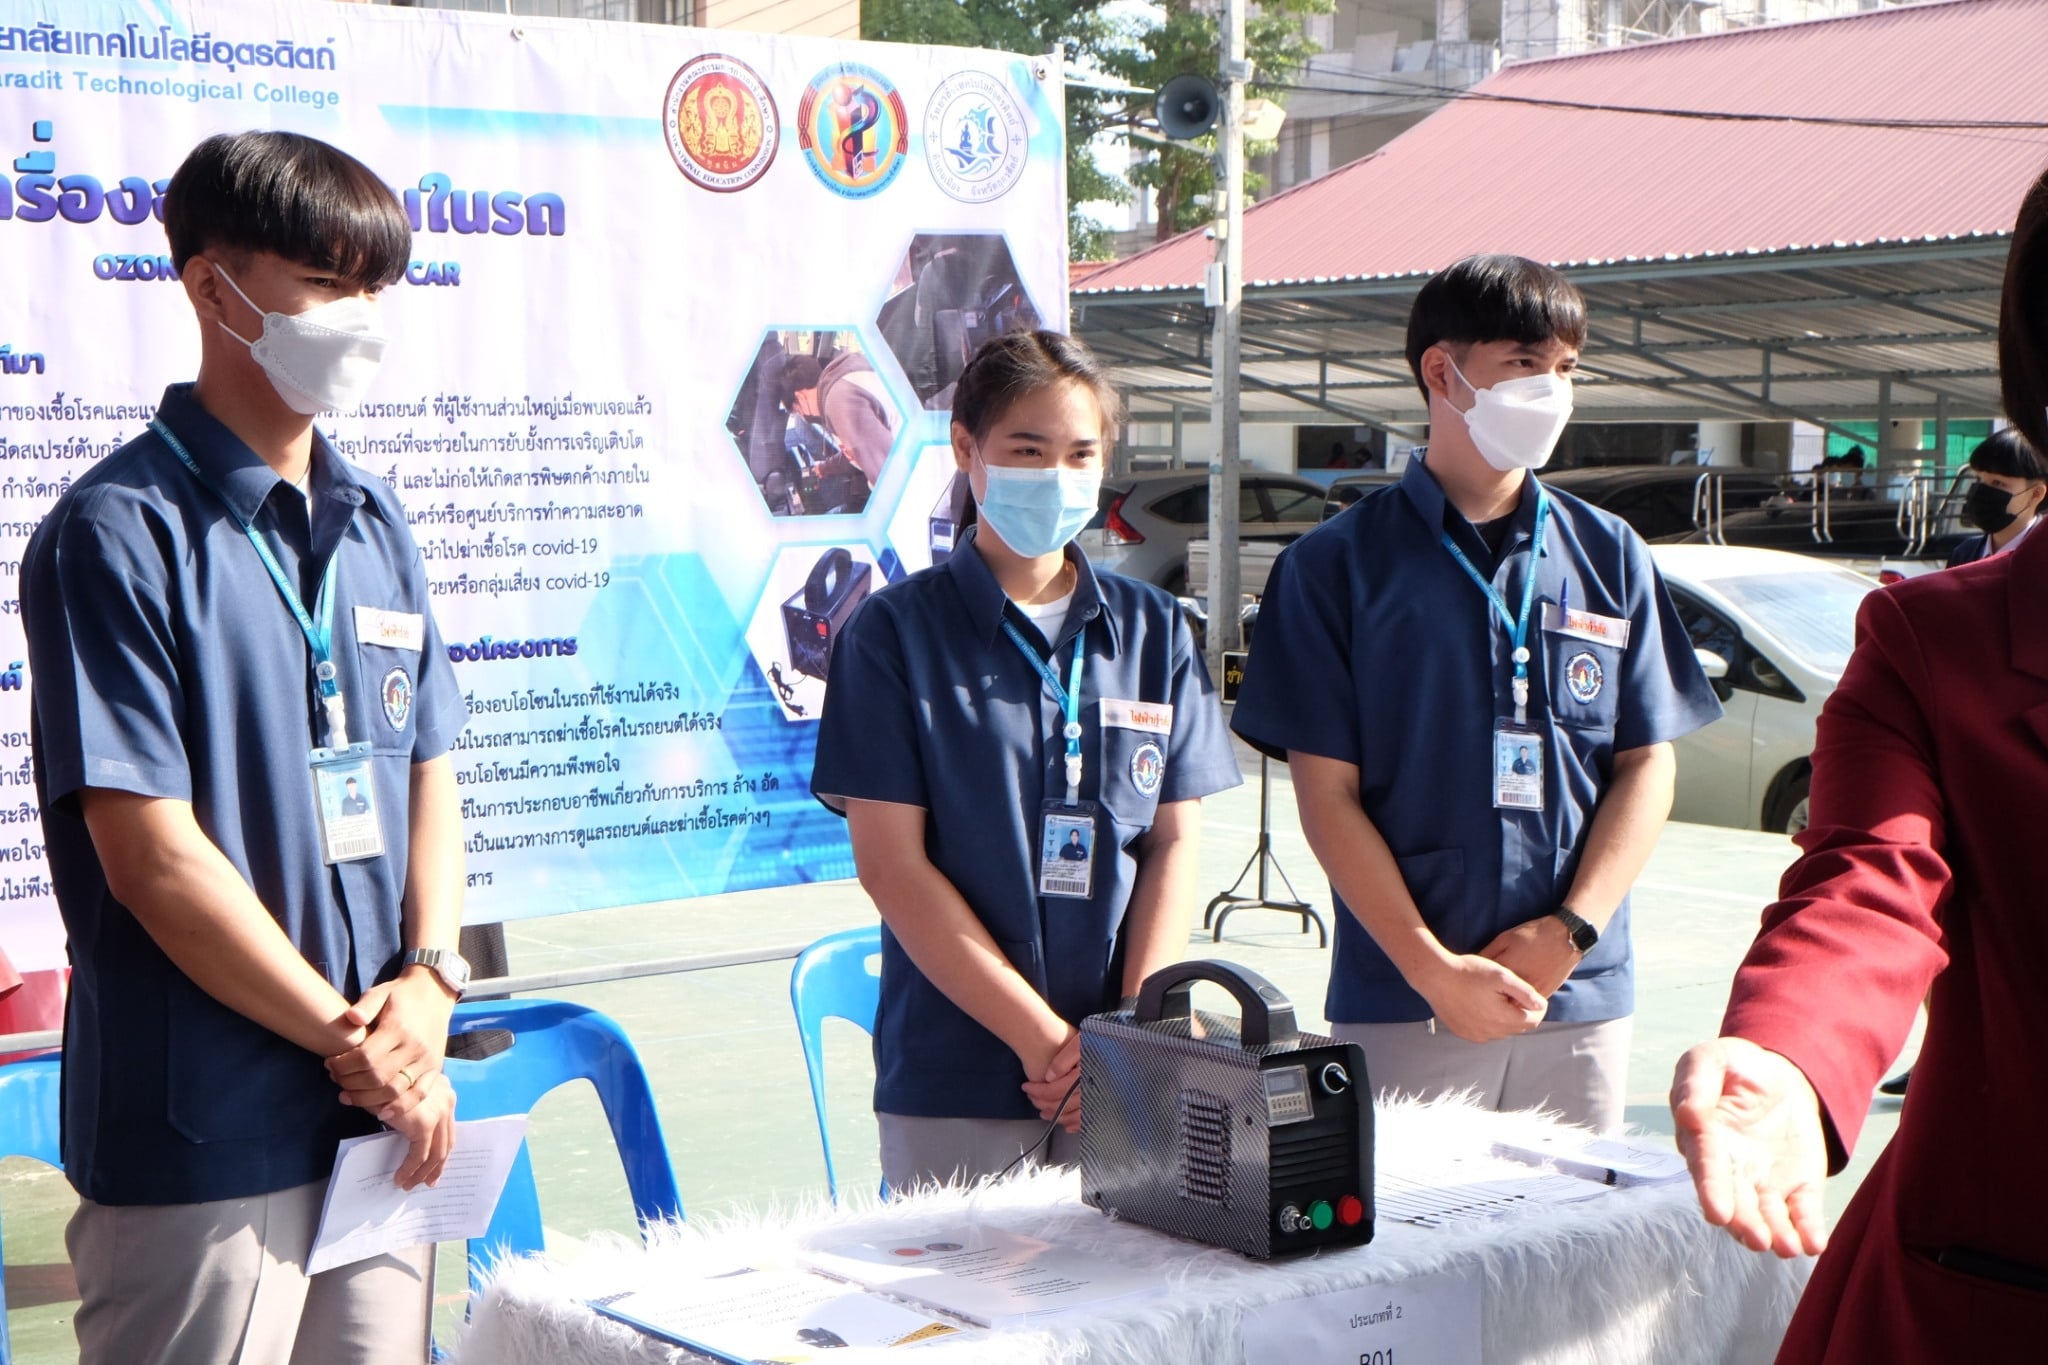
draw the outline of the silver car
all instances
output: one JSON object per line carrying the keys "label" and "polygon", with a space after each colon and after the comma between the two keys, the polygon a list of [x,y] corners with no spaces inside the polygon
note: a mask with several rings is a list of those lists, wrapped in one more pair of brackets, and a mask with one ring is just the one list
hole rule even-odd
{"label": "silver car", "polygon": [[[1077,540],[1096,568],[1151,582],[1178,595],[1186,593],[1188,542],[1208,535],[1209,483],[1207,469],[1140,472],[1107,478],[1103,484],[1097,513]],[[1323,516],[1323,486],[1298,476],[1247,469],[1241,475],[1239,515],[1242,541],[1288,543],[1315,527]]]}

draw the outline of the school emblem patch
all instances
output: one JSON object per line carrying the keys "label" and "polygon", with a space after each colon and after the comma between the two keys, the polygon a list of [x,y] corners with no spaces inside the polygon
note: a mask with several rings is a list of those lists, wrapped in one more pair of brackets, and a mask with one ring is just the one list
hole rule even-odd
{"label": "school emblem patch", "polygon": [[836,63],[815,76],[803,94],[798,115],[799,144],[812,171],[826,187],[847,198],[867,198],[887,187],[901,171],[908,150],[908,121],[902,98],[892,83],[878,71],[857,63]]}
{"label": "school emblem patch", "polygon": [[1568,660],[1565,671],[1566,688],[1570,696],[1580,704],[1590,704],[1600,695],[1604,682],[1604,670],[1597,657],[1590,652],[1582,651]]}
{"label": "school emblem patch", "polygon": [[706,190],[725,193],[744,189],[759,180],[772,165],[779,145],[779,118],[773,97],[757,73],[744,63],[723,54],[705,54],[683,65],[672,79],[666,95],[663,122],[669,149],[684,177]]}
{"label": "school emblem patch", "polygon": [[1002,79],[986,72],[968,71],[946,78],[934,92],[922,122],[924,154],[934,181],[947,196],[966,203],[985,203],[1002,196],[1017,183],[1025,170],[1029,137],[1023,109]]}
{"label": "school emblem patch", "polygon": [[1145,741],[1134,751],[1130,763],[1130,774],[1133,785],[1142,796],[1151,797],[1159,791],[1163,779],[1165,762],[1162,749],[1155,742]]}
{"label": "school emblem patch", "polygon": [[380,690],[383,711],[392,730],[401,731],[405,728],[413,704],[414,692],[412,680],[402,667],[395,667],[386,675]]}

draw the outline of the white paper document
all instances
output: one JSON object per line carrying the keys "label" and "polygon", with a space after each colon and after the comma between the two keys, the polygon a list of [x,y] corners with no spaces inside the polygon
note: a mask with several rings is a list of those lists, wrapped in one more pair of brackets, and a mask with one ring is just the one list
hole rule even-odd
{"label": "white paper document", "polygon": [[1673,1183],[1689,1175],[1683,1156],[1674,1150],[1627,1139],[1596,1138],[1580,1134],[1563,1134],[1526,1142],[1499,1142],[1494,1147],[1495,1154],[1531,1164],[1550,1164],[1562,1173],[1619,1187]]}
{"label": "white paper document", "polygon": [[1241,1328],[1242,1358],[1249,1365],[1278,1362],[1300,1365],[1472,1365],[1481,1361],[1482,1273],[1475,1267],[1343,1290],[1265,1305],[1245,1312]]}
{"label": "white paper document", "polygon": [[1375,1216],[1430,1227],[1501,1217],[1532,1205],[1575,1203],[1604,1196],[1609,1186],[1566,1174],[1530,1169],[1527,1163],[1492,1154],[1438,1154],[1380,1167],[1375,1176]]}
{"label": "white paper document", "polygon": [[746,1267],[716,1276],[666,1284],[659,1289],[618,1293],[589,1301],[592,1308],[654,1336],[724,1361],[809,1362],[837,1349],[853,1347],[915,1347],[928,1342],[960,1339],[963,1329],[816,1273]]}
{"label": "white paper document", "polygon": [[1111,1301],[1155,1295],[1161,1288],[1158,1275],[1005,1230],[988,1228],[917,1235],[898,1241],[832,1245],[806,1253],[803,1260],[817,1270],[990,1327],[1010,1330],[1078,1309],[1099,1307]]}
{"label": "white paper document", "polygon": [[527,1115],[456,1123],[454,1148],[437,1186],[400,1190],[394,1179],[410,1148],[406,1139],[393,1131],[344,1140],[339,1144],[320,1224],[305,1270],[309,1275],[389,1252],[433,1242],[465,1240],[485,1233],[526,1130]]}

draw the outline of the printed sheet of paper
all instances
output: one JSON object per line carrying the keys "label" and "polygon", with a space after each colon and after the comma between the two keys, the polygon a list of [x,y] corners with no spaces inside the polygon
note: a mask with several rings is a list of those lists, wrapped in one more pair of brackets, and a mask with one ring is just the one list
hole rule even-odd
{"label": "printed sheet of paper", "polygon": [[1482,1273],[1476,1265],[1465,1270],[1418,1276],[1392,1283],[1351,1288],[1266,1305],[1246,1312],[1240,1330],[1245,1362],[1285,1362],[1296,1365],[1479,1365],[1481,1354]]}
{"label": "printed sheet of paper", "polygon": [[1684,1157],[1674,1150],[1628,1139],[1599,1138],[1578,1134],[1564,1134],[1531,1142],[1496,1142],[1494,1152],[1504,1157],[1533,1164],[1550,1164],[1563,1173],[1620,1187],[1673,1183],[1688,1176]]}
{"label": "printed sheet of paper", "polygon": [[1014,1328],[1077,1309],[1098,1307],[1114,1300],[1148,1296],[1161,1291],[1158,1275],[1002,1229],[989,1228],[925,1234],[900,1241],[834,1245],[806,1253],[804,1260],[815,1269],[991,1327]]}
{"label": "printed sheet of paper", "polygon": [[1534,1204],[1565,1204],[1603,1196],[1609,1187],[1567,1174],[1530,1170],[1527,1164],[1495,1155],[1434,1154],[1395,1165],[1381,1165],[1375,1176],[1376,1217],[1431,1227],[1501,1217]]}
{"label": "printed sheet of paper", "polygon": [[713,1357],[733,1361],[805,1362],[847,1347],[911,1347],[934,1341],[959,1339],[964,1330],[836,1280],[804,1271],[747,1268],[712,1277],[666,1284],[659,1289],[618,1293],[589,1301],[592,1308],[652,1335]]}
{"label": "printed sheet of paper", "polygon": [[456,1123],[455,1145],[438,1186],[401,1190],[393,1179],[410,1149],[405,1138],[392,1131],[341,1141],[320,1224],[306,1268],[308,1275],[382,1254],[432,1242],[467,1240],[486,1231],[527,1127],[526,1115]]}

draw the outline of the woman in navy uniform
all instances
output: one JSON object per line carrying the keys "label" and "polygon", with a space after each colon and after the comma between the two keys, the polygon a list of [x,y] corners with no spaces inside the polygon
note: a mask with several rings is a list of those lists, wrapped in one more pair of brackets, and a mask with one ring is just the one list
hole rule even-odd
{"label": "woman in navy uniform", "polygon": [[859,876],[883,919],[881,992],[874,1033],[883,1174],[891,1188],[998,1173],[1052,1133],[1051,1160],[1071,1160],[1079,1127],[1079,1020],[1135,993],[1145,976],[1183,955],[1196,866],[1199,798],[1241,781],[1206,670],[1174,600],[1156,587],[1093,570],[1072,539],[1096,510],[1105,454],[1121,405],[1087,349],[1058,333],[1018,331],[988,343],[968,362],[953,399],[951,437],[955,460],[977,501],[979,521],[948,561],[880,591],[851,616],[833,654],[811,789],[847,817]]}

